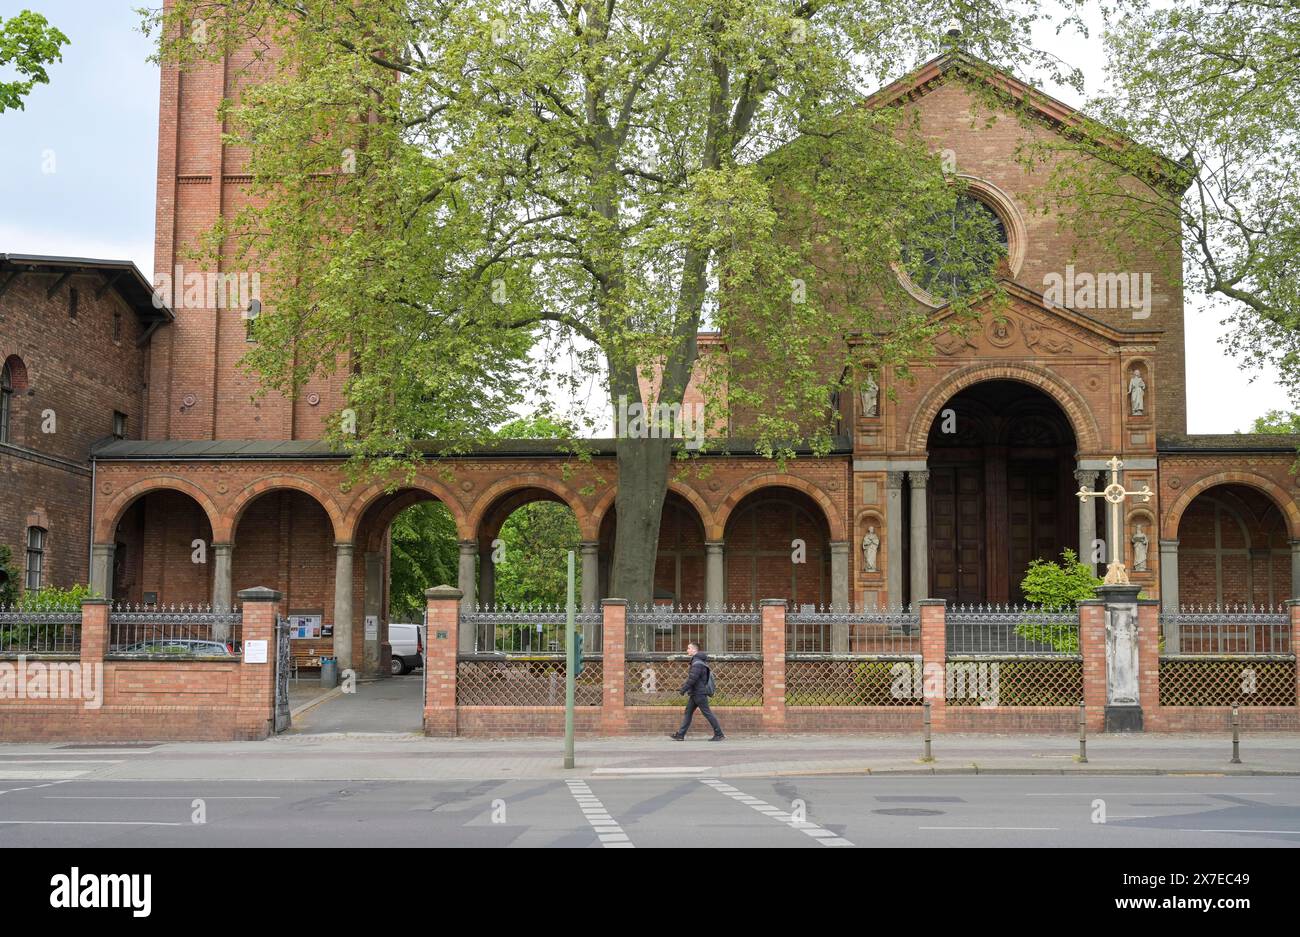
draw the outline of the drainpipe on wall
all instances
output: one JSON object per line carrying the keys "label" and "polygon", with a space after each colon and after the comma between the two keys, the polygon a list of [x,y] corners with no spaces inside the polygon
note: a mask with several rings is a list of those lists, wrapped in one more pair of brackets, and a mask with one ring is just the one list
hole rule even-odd
{"label": "drainpipe on wall", "polygon": [[91,492],[88,531],[88,554],[87,577],[87,587],[89,588],[93,578],[94,548],[94,524],[96,497],[96,476],[97,462],[92,452],[90,459],[92,471]]}

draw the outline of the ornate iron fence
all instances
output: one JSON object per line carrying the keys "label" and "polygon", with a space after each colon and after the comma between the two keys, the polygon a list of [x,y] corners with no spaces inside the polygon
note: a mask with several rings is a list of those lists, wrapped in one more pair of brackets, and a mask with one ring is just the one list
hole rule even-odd
{"label": "ornate iron fence", "polygon": [[146,606],[125,604],[113,606],[109,613],[109,639],[107,656],[114,658],[162,658],[169,659],[238,657],[242,644],[242,612],[237,609],[217,609],[203,605]]}
{"label": "ornate iron fence", "polygon": [[1190,655],[1186,656],[1161,656],[1159,663],[1159,696],[1161,706],[1190,706],[1297,707],[1296,672],[1296,659],[1294,655],[1244,655],[1228,656]]}
{"label": "ornate iron fence", "polygon": [[[567,663],[563,655],[513,656],[463,655],[458,659],[456,693],[458,706],[565,706]],[[575,677],[575,705],[582,707],[600,706],[602,702],[603,662],[587,658],[585,651],[583,671]]]}
{"label": "ornate iron fence", "polygon": [[692,642],[712,656],[716,653],[735,654],[761,654],[761,617],[759,611],[733,606],[713,610],[688,606],[629,606],[627,613],[627,652],[681,654],[687,643]]}
{"label": "ornate iron fence", "polygon": [[1009,655],[1054,656],[1071,657],[1080,655],[1079,633],[1080,627],[1078,610],[1054,611],[1028,606],[953,606],[946,610],[946,650],[949,657],[970,655],[1003,657]]}
{"label": "ornate iron fence", "polygon": [[947,705],[957,707],[999,706],[1004,707],[1077,707],[1083,700],[1083,662],[1081,657],[1049,656],[994,657],[987,655],[972,655],[955,658],[949,655],[945,669]]}
{"label": "ornate iron fence", "polygon": [[855,656],[851,657],[795,653],[787,655],[785,677],[787,707],[817,707],[882,706],[919,707],[923,704],[921,656]]}
{"label": "ornate iron fence", "polygon": [[797,611],[788,613],[786,619],[786,649],[788,654],[854,654],[910,657],[921,653],[919,612],[906,608],[845,612],[804,607]]}
{"label": "ornate iron fence", "polygon": [[31,654],[74,655],[79,654],[82,617],[80,608],[40,602],[13,607],[0,607],[0,654]]}
{"label": "ornate iron fence", "polygon": [[[563,607],[537,605],[514,608],[481,607],[461,615],[461,627],[470,628],[474,635],[474,653],[479,654],[566,654],[566,612]],[[603,649],[603,618],[600,609],[582,609],[575,616],[575,628],[583,634],[583,656],[600,653]]]}
{"label": "ornate iron fence", "polygon": [[1174,655],[1213,655],[1294,654],[1290,620],[1286,610],[1241,606],[1224,608],[1186,607],[1175,613],[1160,614],[1161,633],[1163,638],[1162,652]]}
{"label": "ornate iron fence", "polygon": [[[629,652],[625,665],[624,701],[626,706],[684,706],[685,698],[678,692],[686,679],[691,661],[684,656],[638,652]],[[710,701],[712,706],[761,707],[763,695],[763,663],[759,655],[729,655],[717,657],[710,656],[708,663],[714,672],[717,691]]]}

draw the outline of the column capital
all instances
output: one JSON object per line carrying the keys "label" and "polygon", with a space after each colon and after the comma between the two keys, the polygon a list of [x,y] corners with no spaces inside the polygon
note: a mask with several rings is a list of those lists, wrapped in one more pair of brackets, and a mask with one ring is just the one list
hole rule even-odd
{"label": "column capital", "polygon": [[479,545],[477,540],[462,540],[458,542],[461,555],[476,555],[479,551]]}
{"label": "column capital", "polygon": [[902,489],[904,482],[904,477],[905,473],[901,471],[887,471],[885,477],[886,489]]}
{"label": "column capital", "polygon": [[231,551],[234,546],[234,542],[214,542],[210,545],[213,550],[218,552]]}
{"label": "column capital", "polygon": [[910,487],[914,490],[924,489],[930,476],[930,470],[915,470],[908,472],[908,479]]}
{"label": "column capital", "polygon": [[1176,551],[1180,543],[1180,541],[1176,539],[1172,540],[1166,540],[1162,539],[1159,541],[1160,549],[1165,552],[1172,551]]}
{"label": "column capital", "polygon": [[580,541],[580,551],[584,553],[591,552],[598,552],[600,544],[599,541]]}
{"label": "column capital", "polygon": [[92,551],[100,553],[110,553],[115,551],[116,547],[116,543],[101,544],[97,543],[92,545]]}
{"label": "column capital", "polygon": [[352,542],[336,541],[335,544],[336,553],[341,554],[351,554],[354,550],[354,545]]}
{"label": "column capital", "polygon": [[839,553],[847,554],[850,550],[851,545],[849,541],[830,541],[829,546],[832,554]]}
{"label": "column capital", "polygon": [[723,552],[725,545],[725,541],[705,541],[706,552]]}
{"label": "column capital", "polygon": [[1090,490],[1095,490],[1095,485],[1100,474],[1097,470],[1083,469],[1076,469],[1073,474],[1076,481]]}

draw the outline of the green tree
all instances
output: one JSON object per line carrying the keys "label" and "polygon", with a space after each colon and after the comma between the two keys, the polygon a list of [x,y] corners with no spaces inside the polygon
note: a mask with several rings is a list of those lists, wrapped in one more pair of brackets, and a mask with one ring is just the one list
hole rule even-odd
{"label": "green tree", "polygon": [[18,597],[18,570],[14,567],[11,548],[0,544],[0,609],[13,606]]}
{"label": "green tree", "polygon": [[1268,434],[1291,435],[1300,434],[1300,414],[1292,411],[1284,411],[1274,409],[1255,419],[1249,432],[1257,434]]}
{"label": "green tree", "polygon": [[[1223,341],[1255,367],[1276,366],[1290,391],[1300,391],[1300,174],[1295,173],[1295,151],[1300,139],[1300,20],[1294,4],[1272,0],[1181,0],[1172,4],[1147,0],[1118,0],[1119,13],[1106,33],[1108,92],[1088,103],[1086,131],[1048,145],[1057,155],[1070,150],[1076,158],[1064,160],[1055,171],[1050,201],[1069,206],[1070,224],[1085,237],[1103,240],[1112,247],[1169,246],[1175,280],[1185,273],[1184,287],[1222,311],[1234,327]],[[1153,179],[1163,171],[1153,152],[1179,158],[1164,195],[1131,184],[1133,177]],[[1117,131],[1146,146],[1127,149],[1104,145]]]}
{"label": "green tree", "polygon": [[[900,285],[893,265],[908,256],[952,264],[934,280],[961,283],[974,294],[997,289],[990,268],[979,269],[992,226],[956,209],[962,191],[901,108],[862,106],[864,93],[946,46],[942,31],[954,14],[967,17],[964,46],[984,60],[1014,69],[1050,64],[1027,40],[1042,14],[1037,0],[718,0],[402,0],[361,5],[340,0],[179,0],[157,19],[161,58],[179,62],[277,43],[267,79],[224,107],[232,141],[249,147],[253,205],[211,233],[211,252],[232,236],[273,286],[247,366],[269,388],[292,394],[314,375],[341,369],[357,433],[334,432],[368,471],[387,472],[468,446],[545,376],[574,361],[573,383],[598,375],[610,405],[679,406],[697,359],[696,335],[706,325],[728,336],[726,367],[708,370],[702,391],[712,409],[724,400],[753,414],[747,433],[768,456],[793,457],[794,438],[827,452],[835,416],[829,402],[865,369],[905,364],[922,354],[934,329]],[[660,519],[674,453],[672,440],[625,433],[619,437],[613,587],[632,601],[649,602]],[[653,399],[642,392],[642,377],[657,377]]]}
{"label": "green tree", "polygon": [[[1034,559],[1030,564],[1020,586],[1028,602],[1048,612],[1058,612],[1076,609],[1081,601],[1097,597],[1096,588],[1104,583],[1088,565],[1081,563],[1073,550],[1067,549],[1062,552],[1060,564]],[[1079,636],[1077,627],[1046,622],[1025,621],[1017,625],[1016,632],[1026,640],[1051,646],[1056,652],[1079,653]]]}
{"label": "green tree", "polygon": [[46,66],[62,59],[61,48],[70,42],[67,36],[51,25],[43,15],[26,9],[7,19],[0,17],[0,68],[8,68],[23,77],[15,80],[0,81],[0,111],[25,108],[24,98],[31,92],[36,84],[49,84]]}
{"label": "green tree", "polygon": [[454,520],[445,506],[438,501],[426,501],[411,506],[397,515],[392,524],[391,531],[389,615],[394,621],[421,621],[425,606],[425,590],[437,585],[457,583],[458,573],[458,537]]}

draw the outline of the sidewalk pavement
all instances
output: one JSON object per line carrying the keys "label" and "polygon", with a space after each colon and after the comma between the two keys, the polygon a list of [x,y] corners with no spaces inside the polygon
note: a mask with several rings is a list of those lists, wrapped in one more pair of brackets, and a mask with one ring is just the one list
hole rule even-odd
{"label": "sidewalk pavement", "polygon": [[1087,740],[1088,763],[1077,762],[1078,742],[1075,736],[956,734],[935,735],[932,763],[923,763],[920,735],[784,735],[738,736],[713,744],[703,731],[680,743],[658,735],[577,739],[575,770],[562,768],[562,738],[492,739],[433,739],[410,733],[287,735],[256,743],[164,743],[136,745],[44,743],[0,744],[0,764],[23,761],[25,767],[87,756],[83,780],[466,780],[642,777],[646,776],[731,777],[841,775],[1022,774],[1075,775],[1190,774],[1213,775],[1300,775],[1300,734],[1254,733],[1242,736],[1240,765],[1232,765],[1230,736],[1154,734],[1098,735]]}

